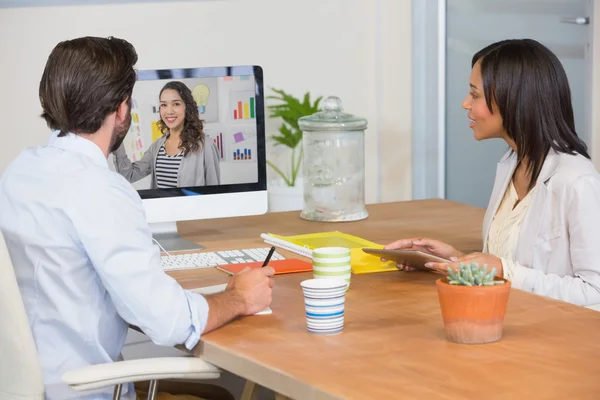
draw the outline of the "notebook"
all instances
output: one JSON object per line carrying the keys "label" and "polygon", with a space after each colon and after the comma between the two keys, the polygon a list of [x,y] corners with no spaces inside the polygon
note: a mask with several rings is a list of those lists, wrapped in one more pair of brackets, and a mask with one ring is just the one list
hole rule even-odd
{"label": "notebook", "polygon": [[331,232],[326,232],[289,236],[283,236],[270,233],[265,233],[261,234],[261,238],[267,243],[287,250],[312,259],[312,250],[316,248],[325,247],[343,247],[350,248],[351,254],[351,266],[353,274],[393,271],[397,270],[394,261],[382,262],[379,257],[362,252],[363,247],[376,248],[382,249],[384,246],[364,239],[359,237],[336,231]]}
{"label": "notebook", "polygon": [[[302,272],[312,272],[312,264],[303,260],[293,259],[285,259],[283,260],[272,260],[267,264],[275,270],[275,274],[282,274]],[[235,264],[220,265],[216,268],[232,275],[242,270],[247,267],[254,268],[261,268],[263,263],[262,261],[260,262],[255,262]]]}

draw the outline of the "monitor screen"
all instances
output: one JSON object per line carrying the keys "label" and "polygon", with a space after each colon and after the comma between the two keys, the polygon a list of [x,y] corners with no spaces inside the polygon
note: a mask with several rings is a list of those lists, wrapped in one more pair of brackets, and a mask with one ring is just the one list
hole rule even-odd
{"label": "monitor screen", "polygon": [[121,147],[113,156],[115,169],[133,184],[143,199],[196,195],[246,192],[266,190],[264,95],[262,69],[256,66],[219,67],[138,71],[131,102],[131,124],[130,129]]}

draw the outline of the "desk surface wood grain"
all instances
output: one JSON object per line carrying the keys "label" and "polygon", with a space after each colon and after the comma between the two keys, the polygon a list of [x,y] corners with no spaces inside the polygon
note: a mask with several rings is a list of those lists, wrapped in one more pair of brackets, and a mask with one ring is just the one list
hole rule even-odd
{"label": "desk surface wood grain", "polygon": [[[216,331],[205,334],[193,353],[216,365],[294,399],[400,399],[404,398],[443,399],[557,398],[598,399],[600,395],[597,364],[600,359],[600,313],[587,309],[513,289],[510,296],[503,337],[500,342],[483,345],[459,345],[446,341],[434,283],[438,275],[422,272],[397,272],[353,275],[347,296],[344,333],[334,336],[317,336],[306,333],[303,300],[299,282],[312,277],[310,273],[277,276],[271,315],[242,318]],[[368,207],[370,217],[364,221],[340,224],[315,223],[300,220],[297,213],[279,213],[253,217],[181,223],[180,232],[214,250],[265,246],[258,236],[262,232],[295,234],[335,230],[358,235],[380,243],[387,243],[399,238],[413,236],[428,236],[449,242],[464,251],[481,248],[481,223],[484,210],[443,200],[429,200],[372,205]],[[170,273],[185,287],[198,287],[229,279],[217,270],[195,270]],[[289,258],[294,254],[281,251]]]}

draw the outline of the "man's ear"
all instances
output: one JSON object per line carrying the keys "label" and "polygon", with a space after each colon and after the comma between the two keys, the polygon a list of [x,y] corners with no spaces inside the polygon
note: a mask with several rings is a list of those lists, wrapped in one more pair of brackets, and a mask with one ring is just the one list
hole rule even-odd
{"label": "man's ear", "polygon": [[131,101],[129,97],[128,97],[121,103],[117,109],[116,114],[116,118],[118,123],[125,121],[127,117],[130,112],[130,105]]}

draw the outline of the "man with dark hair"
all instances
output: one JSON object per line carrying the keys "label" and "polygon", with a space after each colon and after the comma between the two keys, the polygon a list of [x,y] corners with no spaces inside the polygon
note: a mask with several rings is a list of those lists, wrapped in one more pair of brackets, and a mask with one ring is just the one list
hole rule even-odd
{"label": "man with dark hair", "polygon": [[[61,381],[63,373],[85,366],[114,361],[119,357],[129,324],[139,327],[157,344],[168,346],[183,344],[190,350],[197,344],[202,333],[215,329],[239,316],[254,314],[270,305],[273,269],[269,267],[245,271],[233,277],[225,292],[205,297],[185,290],[161,269],[159,253],[155,249],[139,195],[123,177],[108,168],[107,158],[123,141],[131,122],[131,96],[136,77],[134,67],[138,57],[132,45],[122,39],[85,37],[58,43],[49,57],[40,84],[42,115],[53,132],[47,145],[24,150],[5,171],[0,182],[0,227],[9,249],[44,373],[46,399],[53,400],[85,397],[69,390]],[[112,387],[84,398],[103,399],[112,397]]]}

